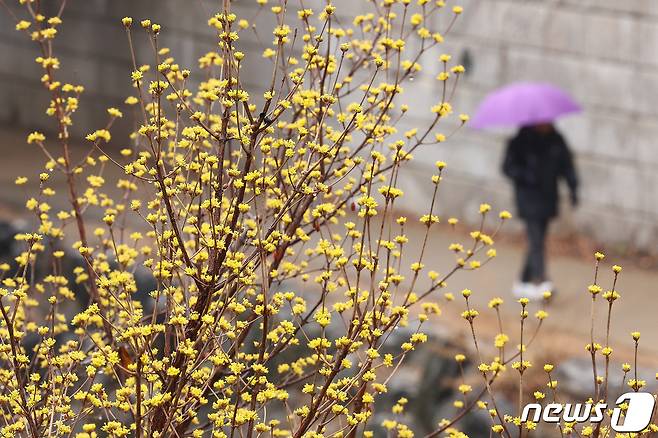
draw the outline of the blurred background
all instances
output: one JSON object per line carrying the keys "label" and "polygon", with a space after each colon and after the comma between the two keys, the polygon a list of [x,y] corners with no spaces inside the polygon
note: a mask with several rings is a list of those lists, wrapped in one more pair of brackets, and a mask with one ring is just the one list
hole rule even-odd
{"label": "blurred background", "polygon": [[[561,121],[559,126],[575,152],[583,183],[581,209],[563,218],[559,227],[563,234],[576,232],[622,250],[634,248],[657,253],[654,243],[658,235],[658,173],[654,172],[658,159],[655,142],[658,135],[658,110],[655,104],[658,91],[658,4],[651,0],[618,1],[612,0],[463,0],[464,12],[445,43],[445,52],[467,68],[455,99],[455,111],[471,113],[485,94],[498,86],[520,80],[549,81],[569,91],[584,106],[584,113]],[[82,84],[87,88],[74,130],[81,136],[104,124],[106,106],[119,106],[131,90],[129,81],[130,63],[125,34],[118,21],[128,13],[138,19],[149,17],[166,27],[162,39],[182,66],[196,66],[198,57],[215,48],[214,36],[205,25],[208,16],[216,10],[216,2],[205,0],[69,0],[63,26],[55,44],[62,62],[62,76]],[[468,218],[475,218],[477,205],[485,200],[500,207],[510,204],[510,190],[499,169],[505,140],[512,132],[479,133],[466,129],[450,142],[423,152],[433,156],[412,163],[422,178],[427,174],[426,169],[437,157],[448,161],[451,169],[443,199],[446,212]],[[49,129],[49,118],[40,117],[48,97],[39,85],[40,72],[34,61],[36,47],[15,29],[6,12],[0,15],[0,125],[9,130]],[[425,59],[425,69],[416,76],[416,85],[407,87],[415,119],[409,124],[420,125],[437,99],[439,87],[429,64],[437,59]],[[256,2],[239,0],[232,3],[248,19],[256,15]],[[258,86],[258,56],[251,56],[245,68],[253,84]],[[261,46],[245,37],[239,42],[246,52],[260,53]],[[419,189],[407,191],[409,205],[415,205],[414,195],[425,196]],[[22,143],[11,147],[3,143],[3,149],[26,148]],[[146,43],[145,39],[136,38],[137,43]],[[54,13],[58,2],[51,2]]]}
{"label": "blurred background", "polygon": [[[456,112],[471,113],[486,94],[503,85],[520,80],[548,81],[568,91],[583,107],[583,112],[559,121],[558,126],[573,150],[581,181],[580,205],[576,210],[567,205],[565,195],[561,218],[553,224],[549,248],[549,273],[558,289],[547,324],[552,334],[544,344],[546,356],[581,358],[590,323],[587,285],[593,280],[593,250],[602,249],[608,253],[607,262],[625,265],[618,289],[622,295],[613,323],[614,338],[619,344],[619,362],[632,353],[630,331],[642,330],[645,365],[654,364],[658,355],[657,295],[658,273],[658,143],[658,2],[651,0],[461,0],[464,11],[444,43],[444,52],[466,68],[453,103]],[[218,1],[180,0],[69,0],[55,48],[63,63],[60,77],[86,86],[73,132],[80,137],[105,125],[107,106],[119,107],[130,92],[131,61],[120,18],[129,15],[138,20],[148,18],[164,26],[161,39],[181,66],[195,68],[199,57],[216,48],[215,36],[204,23],[217,9]],[[445,248],[479,220],[478,207],[483,201],[492,204],[495,210],[514,209],[511,187],[500,171],[506,141],[514,131],[478,132],[465,127],[449,141],[420,150],[401,180],[405,193],[402,206],[410,215],[423,215],[413,207],[424,204],[432,187],[427,182],[436,160],[449,162],[440,197],[442,215],[459,217],[464,225],[461,233],[442,228],[434,237],[437,249],[429,263],[445,268],[450,259]],[[27,132],[34,130],[51,131],[51,121],[44,113],[49,97],[39,84],[40,71],[35,62],[36,46],[14,30],[14,24],[3,10],[0,16],[0,179],[5,189],[0,192],[0,219],[16,220],[25,202],[25,192],[14,188],[13,181],[19,175],[35,176],[43,162],[36,146],[24,143]],[[497,244],[500,256],[481,272],[460,276],[449,284],[452,293],[468,287],[474,290],[475,303],[483,306],[495,295],[511,301],[510,288],[519,271],[525,251],[520,222],[514,221]],[[400,131],[426,123],[430,107],[439,100],[440,85],[434,78],[438,62],[435,54],[422,61],[424,68],[406,88],[404,101],[411,104],[410,117]],[[261,90],[261,46],[255,37],[240,39],[240,48],[248,55],[244,63],[247,84]],[[259,28],[259,20],[270,19],[259,12],[255,1],[233,1],[236,11]],[[130,116],[118,122],[112,138],[118,151],[131,128]],[[335,0],[345,20],[358,13],[352,1]],[[150,56],[147,38],[136,38],[138,56]],[[440,129],[447,134],[457,127],[456,116]],[[581,378],[577,373],[588,365],[574,363],[575,383]],[[270,29],[261,32],[264,41],[270,41]],[[510,307],[509,315],[516,315],[516,307]],[[53,12],[60,2],[52,2]]]}

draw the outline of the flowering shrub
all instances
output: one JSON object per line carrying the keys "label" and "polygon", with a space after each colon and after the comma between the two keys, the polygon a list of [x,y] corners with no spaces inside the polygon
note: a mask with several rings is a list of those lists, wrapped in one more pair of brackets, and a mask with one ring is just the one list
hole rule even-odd
{"label": "flowering shrub", "polygon": [[[443,0],[363,2],[370,11],[346,21],[330,3],[318,11],[281,4],[271,7],[274,40],[261,54],[271,65],[271,78],[258,97],[242,85],[242,64],[247,55],[239,50],[241,35],[249,31],[250,23],[232,12],[230,2],[207,22],[216,33],[219,50],[200,57],[198,76],[179,65],[159,40],[160,24],[123,18],[133,62],[133,95],[125,98],[126,107],[134,107],[140,126],[131,136],[132,146],[119,151],[112,146],[111,126],[123,111],[109,107],[107,126],[88,135],[89,152],[79,163],[72,158],[70,131],[83,87],[58,77],[60,62],[52,50],[65,3],[55,16],[46,16],[39,1],[20,0],[25,17],[15,16],[16,27],[39,45],[42,82],[52,96],[47,112],[55,121],[56,136],[31,133],[26,141],[41,148],[47,159],[38,194],[26,203],[39,225],[33,232],[16,236],[24,247],[15,271],[3,278],[0,339],[2,436],[228,437],[241,436],[373,436],[371,424],[375,403],[406,356],[427,339],[423,324],[440,313],[439,291],[456,271],[478,269],[496,255],[492,236],[484,233],[491,206],[480,206],[482,221],[468,244],[451,244],[456,260],[443,276],[423,266],[429,234],[439,221],[436,198],[446,163],[437,162],[433,194],[419,220],[426,232],[417,259],[405,258],[407,217],[396,216],[395,203],[404,194],[397,186],[401,168],[423,146],[445,141],[450,136],[438,132],[439,123],[456,116],[460,127],[469,117],[452,115],[451,99],[464,68],[441,52],[441,42],[463,10],[458,5],[446,10]],[[518,372],[521,391],[524,371],[531,365],[522,348],[510,357],[504,353],[508,337],[501,328],[494,345],[499,355],[489,361],[480,350],[474,322],[478,315],[464,290],[464,318],[470,326],[484,387],[478,396],[465,381],[458,387],[466,402],[431,435],[458,434],[455,423],[473,408],[491,409],[492,431],[508,436],[521,422],[498,411],[492,385],[508,364]],[[420,58],[427,54],[436,56],[441,89],[427,125],[400,134],[396,128],[407,114],[403,86],[421,69]],[[71,208],[55,212],[49,205],[52,171],[64,175]],[[414,435],[402,417],[405,401],[400,400],[383,426],[402,438]],[[120,167],[126,176],[112,183],[123,193],[112,198],[102,175],[106,164]],[[382,351],[392,331],[401,326],[412,327],[411,337],[388,354]],[[143,64],[133,49],[132,38],[149,38],[155,62]],[[80,264],[69,273],[64,267],[66,236],[72,236]],[[438,13],[450,16],[445,30],[432,28]],[[521,346],[525,341],[526,300],[521,300]],[[603,349],[592,341],[590,351],[610,356],[608,341]],[[153,284],[147,291],[137,286],[140,274]],[[76,300],[83,305],[78,313],[68,310]],[[503,300],[494,299],[489,306],[497,312]],[[511,216],[501,211],[496,227]],[[203,78],[195,90],[190,87],[194,77]],[[598,399],[603,384],[595,375]],[[549,388],[556,388],[548,365]],[[613,305],[614,290],[603,295]],[[535,316],[541,321],[548,315],[542,309]],[[103,223],[88,219],[99,212]]]}

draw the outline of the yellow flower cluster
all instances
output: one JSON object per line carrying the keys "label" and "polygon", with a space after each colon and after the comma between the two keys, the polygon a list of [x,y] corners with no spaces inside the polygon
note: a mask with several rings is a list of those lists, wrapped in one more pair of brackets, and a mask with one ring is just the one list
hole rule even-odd
{"label": "yellow flower cluster", "polygon": [[[150,20],[121,19],[134,63],[126,78],[135,91],[124,100],[140,116],[128,147],[113,148],[112,123],[123,116],[121,108],[107,108],[108,124],[88,135],[89,153],[78,162],[72,158],[69,133],[84,87],[59,81],[60,62],[52,53],[61,15],[46,17],[40,2],[22,1],[27,18],[15,24],[41,47],[42,82],[52,97],[46,112],[55,120],[57,135],[50,140],[35,131],[26,140],[42,149],[47,159],[37,192],[25,204],[37,224],[34,232],[16,236],[24,251],[16,258],[17,270],[1,264],[0,361],[2,436],[225,437],[260,435],[306,437],[373,435],[374,405],[388,389],[389,377],[428,337],[424,324],[442,312],[438,294],[455,272],[480,269],[496,256],[490,222],[501,224],[512,217],[505,210],[492,220],[488,203],[479,206],[480,227],[448,248],[455,260],[444,276],[427,268],[428,240],[442,221],[437,212],[438,189],[447,165],[440,160],[427,184],[434,192],[418,218],[425,236],[408,258],[407,217],[397,215],[396,204],[405,194],[398,186],[400,170],[427,146],[450,138],[436,130],[454,112],[449,97],[464,69],[439,49],[463,8],[445,9],[443,0],[385,0],[363,3],[368,11],[353,17],[340,6],[292,9],[258,0],[259,14],[270,18],[273,39],[260,53],[271,70],[263,90],[246,89],[243,81],[247,58],[260,56],[240,48],[255,19],[223,9],[208,20],[219,48],[198,58],[198,76],[177,63],[158,38],[166,29]],[[521,334],[516,355],[505,351],[510,341],[501,324],[493,342],[497,356],[487,361],[479,348],[475,326],[480,312],[471,304],[472,290],[461,291],[466,305],[462,315],[472,333],[484,389],[477,397],[472,382],[458,382],[455,419],[442,421],[435,435],[464,436],[455,426],[463,410],[488,409],[494,432],[505,434],[521,420],[498,413],[491,384],[510,364],[520,378],[533,367],[525,352],[524,324],[529,317],[528,300],[521,300]],[[430,123],[398,133],[408,110],[403,86],[423,71],[421,60],[434,51],[439,60],[437,103],[427,110]],[[383,427],[400,437],[414,436],[403,417],[407,399],[398,399]],[[70,206],[57,212],[50,204],[54,171],[61,172]],[[141,64],[132,44],[136,37],[150,40],[156,62]],[[398,345],[389,345],[392,332],[402,326],[411,331]],[[613,355],[606,338],[605,346],[589,347],[591,354]],[[435,29],[438,13],[450,16],[446,28]],[[614,288],[601,294],[611,305],[620,296]],[[107,165],[119,168],[122,178],[107,176]],[[542,308],[534,314],[539,326],[548,314]],[[646,384],[636,377],[627,383],[636,390]],[[499,316],[502,298],[488,304]],[[469,120],[464,113],[454,120],[459,127]],[[595,284],[590,289],[593,301],[602,289]],[[467,355],[454,357],[463,370]],[[453,229],[460,221],[451,217],[446,221]],[[558,386],[545,366],[551,388]]]}
{"label": "yellow flower cluster", "polygon": [[[261,53],[271,65],[271,78],[259,101],[241,82],[247,54],[238,49],[253,20],[224,9],[207,20],[220,48],[200,57],[201,81],[195,90],[188,87],[191,71],[181,67],[159,41],[163,26],[144,18],[134,30],[132,17],[122,18],[134,64],[127,78],[136,91],[124,103],[140,107],[142,117],[128,147],[113,154],[111,126],[124,112],[108,107],[108,125],[86,136],[92,147],[82,162],[72,160],[69,129],[85,88],[58,80],[59,59],[52,52],[62,11],[48,18],[38,2],[22,1],[27,17],[15,25],[41,47],[42,82],[53,96],[46,113],[56,120],[58,135],[48,142],[39,131],[29,135],[26,142],[37,145],[47,157],[38,192],[25,203],[37,222],[36,233],[17,236],[25,251],[17,258],[18,274],[4,279],[0,361],[5,365],[0,381],[8,391],[0,399],[4,419],[3,436],[23,434],[30,436],[199,436],[228,437],[236,434],[306,437],[336,434],[373,436],[369,425],[375,400],[387,390],[385,369],[394,369],[412,350],[429,339],[420,326],[442,310],[429,295],[446,286],[447,277],[430,271],[431,284],[419,291],[424,252],[405,270],[406,218],[393,216],[396,201],[405,195],[397,185],[399,169],[424,145],[447,140],[435,131],[437,124],[453,112],[445,89],[465,70],[442,53],[441,97],[431,123],[397,136],[397,125],[410,107],[403,102],[403,85],[421,71],[420,57],[437,49],[462,9],[454,7],[448,29],[432,29],[443,2],[387,0],[346,21],[345,11],[330,4],[317,11],[305,7],[291,15],[286,7],[258,5],[272,18],[272,41]],[[478,268],[482,263],[471,259],[494,241],[480,230],[473,237],[474,249],[457,257],[454,270]],[[55,212],[49,202],[53,170],[63,173],[71,207]],[[134,31],[151,41],[157,62],[140,64],[133,48]],[[397,326],[418,326],[394,353],[383,352],[384,341]],[[434,204],[445,163],[437,163],[439,174],[431,177],[435,188],[429,211],[419,218],[429,231],[439,220]],[[28,275],[39,260],[54,260],[48,275]],[[112,181],[105,173],[106,164],[120,167],[126,177]],[[399,436],[413,436],[408,426],[397,420],[394,427]],[[393,412],[400,413],[407,400],[400,400]],[[68,257],[78,261],[71,267],[63,263]]]}

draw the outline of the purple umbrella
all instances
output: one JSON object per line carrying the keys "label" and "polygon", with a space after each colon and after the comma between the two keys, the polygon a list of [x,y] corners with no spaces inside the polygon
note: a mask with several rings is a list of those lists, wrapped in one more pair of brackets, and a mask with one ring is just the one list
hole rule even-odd
{"label": "purple umbrella", "polygon": [[521,126],[551,122],[563,115],[581,111],[581,107],[564,91],[553,85],[546,83],[538,83],[524,82],[513,84],[500,88],[489,94],[479,106],[470,124],[473,128],[478,129],[501,126]]}

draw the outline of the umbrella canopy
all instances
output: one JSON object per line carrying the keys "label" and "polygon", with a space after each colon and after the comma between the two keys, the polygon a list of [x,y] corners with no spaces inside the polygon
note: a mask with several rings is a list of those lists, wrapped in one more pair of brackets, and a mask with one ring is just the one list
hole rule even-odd
{"label": "umbrella canopy", "polygon": [[521,126],[551,122],[564,115],[581,111],[581,107],[564,91],[553,85],[546,83],[539,83],[525,82],[512,84],[498,89],[488,95],[479,106],[470,125],[476,129],[482,129],[501,126]]}

